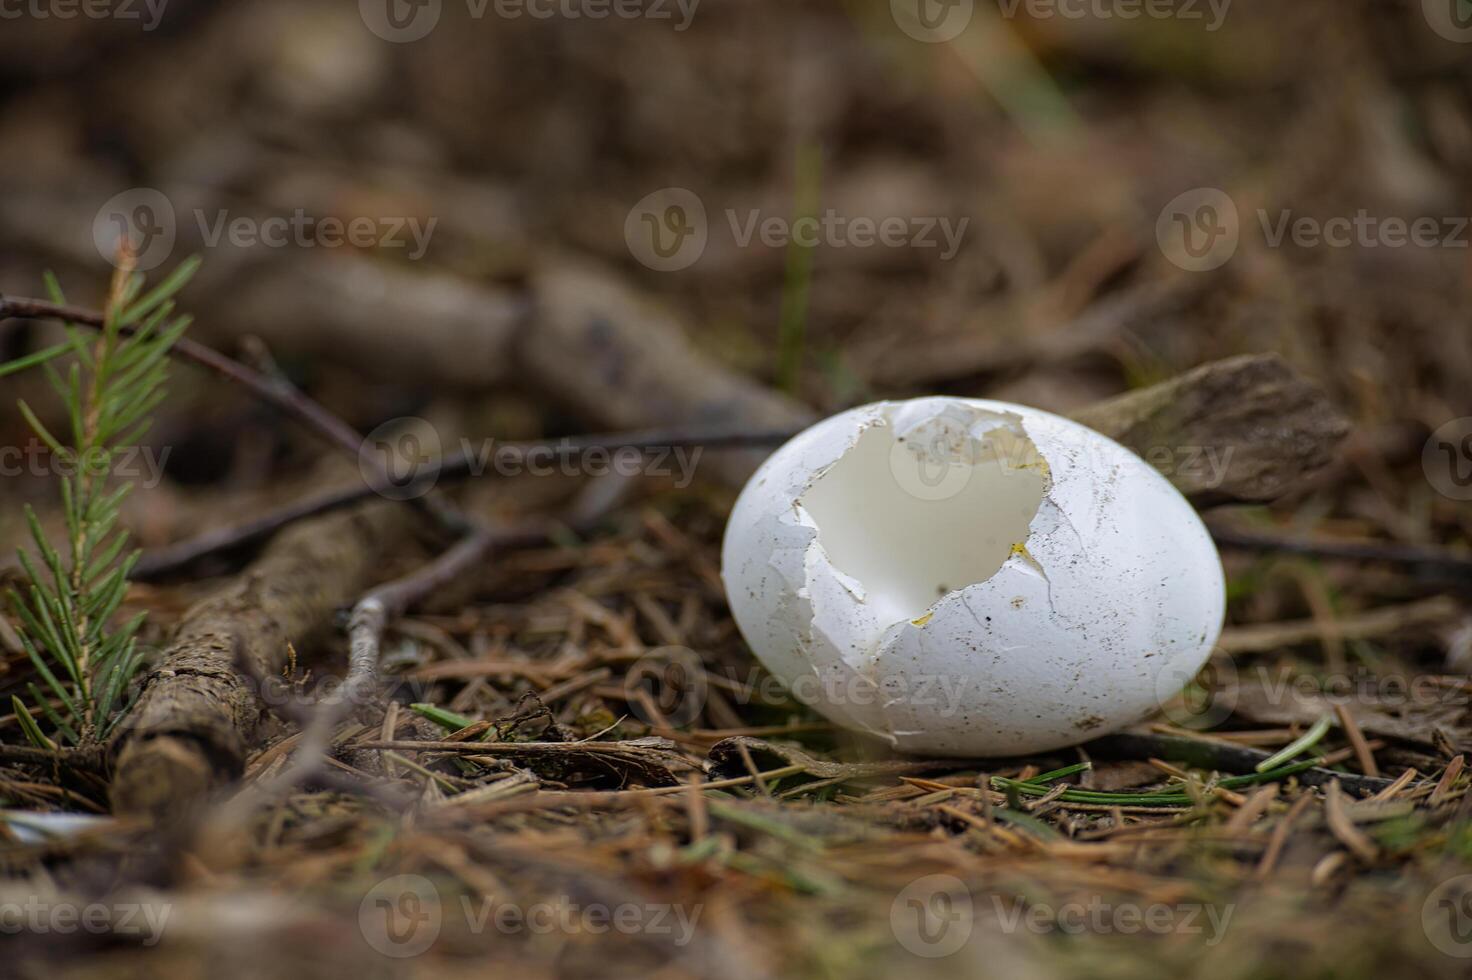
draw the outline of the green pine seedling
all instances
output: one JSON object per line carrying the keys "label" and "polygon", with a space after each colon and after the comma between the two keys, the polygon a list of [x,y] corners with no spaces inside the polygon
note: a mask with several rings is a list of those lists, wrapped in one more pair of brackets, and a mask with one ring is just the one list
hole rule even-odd
{"label": "green pine seedling", "polygon": [[[132,484],[111,479],[114,453],[138,443],[148,430],[152,413],[164,396],[168,352],[188,327],[189,316],[174,316],[174,297],[199,266],[192,258],[146,294],[143,279],[126,255],[112,281],[103,327],[94,335],[67,323],[65,342],[0,366],[0,376],[40,365],[67,410],[69,430],[54,435],[23,400],[17,404],[22,415],[61,466],[60,496],[67,536],[59,549],[48,540],[29,505],[25,512],[35,553],[18,552],[29,585],[8,591],[9,601],[20,621],[22,643],[42,683],[30,685],[30,705],[11,699],[23,732],[38,747],[53,749],[59,744],[94,745],[108,738],[126,706],[128,686],[143,660],[135,637],[146,616],[142,612],[120,625],[113,623],[139,552],[124,555],[129,535],[116,525],[119,508]],[[53,303],[65,302],[55,278],[48,274],[47,285]],[[55,362],[67,354],[71,363],[62,371]]]}

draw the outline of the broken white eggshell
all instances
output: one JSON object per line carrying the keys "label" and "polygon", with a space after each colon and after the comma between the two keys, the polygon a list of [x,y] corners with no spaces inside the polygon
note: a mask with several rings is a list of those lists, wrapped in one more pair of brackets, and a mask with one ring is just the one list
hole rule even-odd
{"label": "broken white eggshell", "polygon": [[826,419],[796,436],[765,461],[738,497],[724,537],[722,574],[736,622],[758,659],[799,698],[842,726],[878,737],[903,752],[968,756],[1020,755],[1074,744],[1142,720],[1180,690],[1208,658],[1221,630],[1225,601],[1224,575],[1212,539],[1190,504],[1162,475],[1120,444],[1076,422],[1029,407],[989,400],[930,397],[862,406]]}

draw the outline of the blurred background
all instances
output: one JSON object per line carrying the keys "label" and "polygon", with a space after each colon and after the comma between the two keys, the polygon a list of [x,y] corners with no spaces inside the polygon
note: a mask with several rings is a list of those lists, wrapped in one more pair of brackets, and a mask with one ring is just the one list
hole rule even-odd
{"label": "blurred background", "polygon": [[[24,0],[0,24],[0,291],[36,296],[43,270],[55,269],[74,301],[98,303],[120,221],[146,242],[141,265],[163,271],[197,253],[205,270],[185,295],[200,339],[238,354],[251,336],[302,386],[364,430],[396,415],[434,415],[444,431],[509,436],[678,420],[632,417],[519,365],[514,348],[542,328],[537,277],[576,263],[662,311],[703,354],[821,410],[919,390],[990,395],[1061,411],[1230,353],[1275,351],[1321,383],[1360,424],[1329,485],[1342,489],[1334,517],[1401,538],[1427,539],[1436,515],[1466,523],[1428,481],[1391,475],[1419,458],[1428,433],[1467,414],[1472,361],[1464,292],[1468,273],[1469,34],[1454,3],[1063,0],[734,3],[711,0],[382,0],[233,4],[172,0],[77,6],[58,0]],[[289,432],[214,380],[179,371],[157,442],[172,445],[169,488],[276,481],[299,471]],[[145,545],[179,534],[189,507],[176,514],[138,514]],[[7,322],[0,343],[8,355],[30,349],[46,328]],[[6,442],[22,439],[19,416],[3,408]],[[21,394],[40,379],[5,380]]]}

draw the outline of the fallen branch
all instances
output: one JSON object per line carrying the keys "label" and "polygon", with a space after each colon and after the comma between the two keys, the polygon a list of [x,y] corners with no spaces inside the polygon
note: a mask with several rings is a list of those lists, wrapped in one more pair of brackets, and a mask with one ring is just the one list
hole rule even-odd
{"label": "fallen branch", "polygon": [[[272,405],[301,422],[331,445],[344,450],[356,457],[362,444],[361,436],[334,415],[294,386],[285,385],[207,346],[181,336],[170,349],[171,356],[196,364],[245,389],[259,400]],[[0,296],[0,321],[9,318],[59,320],[98,329],[104,325],[104,314],[99,311],[31,299]],[[133,327],[122,327],[122,334],[132,336]]]}
{"label": "fallen branch", "polygon": [[[133,570],[132,579],[142,581],[165,579],[208,557],[227,553],[257,544],[286,526],[360,503],[377,495],[381,488],[365,481],[304,499],[234,525],[214,529],[184,541],[146,552]],[[530,456],[545,456],[548,465],[574,463],[589,451],[652,450],[698,447],[709,451],[774,446],[791,437],[792,431],[687,430],[654,430],[622,434],[596,435],[500,443],[494,450],[505,461],[524,468]],[[415,475],[414,479],[397,487],[395,497],[412,496],[435,485],[459,481],[493,471],[485,459],[458,453]]]}
{"label": "fallen branch", "polygon": [[[594,426],[634,430],[680,418],[695,427],[796,432],[817,419],[813,410],[698,351],[678,322],[611,274],[591,266],[557,263],[536,274],[531,281],[535,319],[520,335],[515,359],[540,388]],[[768,454],[763,451],[726,454],[712,466],[720,481],[740,486]]]}
{"label": "fallen branch", "polygon": [[412,519],[407,509],[386,503],[296,526],[287,531],[226,588],[186,611],[171,643],[145,679],[142,692],[111,744],[115,773],[111,796],[117,812],[162,815],[176,812],[182,803],[199,797],[242,772],[246,749],[265,711],[255,685],[232,664],[237,655],[250,664],[255,677],[279,674],[290,642],[302,643],[330,623],[333,612],[354,599],[380,574],[385,559],[409,541]]}
{"label": "fallen branch", "polygon": [[[240,386],[257,399],[280,409],[362,466],[371,465],[375,476],[368,482],[376,488],[387,486],[388,472],[376,458],[363,453],[364,439],[353,427],[307,395],[284,377],[273,377],[186,337],[180,337],[169,350],[170,356],[199,365]],[[30,299],[0,297],[0,320],[8,318],[56,319],[100,330],[106,318],[102,312]],[[462,533],[471,529],[471,523],[453,505],[441,500],[416,495],[408,501],[447,530]],[[129,337],[135,331],[132,326],[121,326],[120,331]],[[232,547],[227,539],[222,547]]]}

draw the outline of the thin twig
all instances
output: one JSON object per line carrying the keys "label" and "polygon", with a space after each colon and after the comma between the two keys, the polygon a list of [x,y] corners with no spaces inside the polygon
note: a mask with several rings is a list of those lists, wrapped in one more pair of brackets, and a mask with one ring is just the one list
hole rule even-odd
{"label": "thin twig", "polygon": [[[203,558],[255,544],[294,522],[347,507],[376,495],[383,487],[365,482],[316,495],[235,525],[214,529],[182,542],[145,552],[130,576],[137,581],[159,580],[186,569]],[[792,436],[789,430],[745,432],[694,427],[674,430],[649,430],[620,434],[594,435],[501,443],[495,450],[503,459],[525,467],[528,457],[546,455],[548,466],[574,462],[589,452],[642,451],[683,448],[734,449],[776,445]],[[438,482],[451,482],[481,475],[491,468],[481,456],[460,454],[446,459],[436,469],[421,473],[409,484],[396,486],[394,496],[401,497],[425,491]],[[547,529],[536,529],[521,541],[534,542],[545,538]],[[503,538],[503,547],[513,543]]]}
{"label": "thin twig", "polygon": [[[332,413],[293,386],[284,386],[263,374],[207,346],[182,336],[171,348],[172,355],[199,365],[249,390],[256,398],[274,405],[299,420],[330,443],[357,456],[361,447],[361,437]],[[9,318],[32,319],[54,319],[100,329],[105,323],[104,314],[98,311],[32,299],[0,296],[0,320]],[[120,331],[130,336],[134,328],[124,326]]]}
{"label": "thin twig", "polygon": [[[245,389],[258,399],[282,410],[361,465],[371,465],[373,470],[372,486],[386,486],[389,476],[384,466],[363,453],[364,437],[345,421],[306,394],[282,375],[265,373],[187,337],[180,337],[169,350],[170,355],[204,367]],[[65,306],[29,299],[0,297],[0,320],[8,318],[57,319],[99,329],[105,324],[105,314],[84,308]],[[437,499],[427,500],[416,494],[407,501],[449,531],[463,534],[474,526],[451,505]],[[123,324],[118,331],[129,337],[136,328]],[[274,528],[252,534],[251,539],[256,539]],[[295,515],[294,520],[323,511]],[[222,547],[231,547],[231,540],[226,538]],[[134,580],[144,579],[135,569]]]}
{"label": "thin twig", "polygon": [[1472,559],[1444,548],[1385,542],[1340,541],[1316,537],[1247,530],[1214,524],[1209,528],[1213,539],[1221,547],[1359,562],[1383,562],[1414,567],[1432,577],[1462,582],[1472,582]]}
{"label": "thin twig", "polygon": [[1354,751],[1363,773],[1369,776],[1379,776],[1380,772],[1373,752],[1370,748],[1357,722],[1346,705],[1339,703],[1334,706],[1335,713]]}
{"label": "thin twig", "polygon": [[1305,791],[1294,802],[1281,820],[1274,829],[1267,848],[1256,870],[1256,877],[1260,880],[1265,880],[1270,877],[1285,846],[1293,825],[1310,804],[1313,798],[1312,792]]}
{"label": "thin twig", "polygon": [[1325,816],[1326,822],[1333,835],[1361,860],[1366,863],[1371,863],[1378,857],[1378,849],[1372,841],[1354,825],[1347,812],[1344,800],[1344,795],[1337,780],[1330,782],[1326,790],[1325,803]]}

